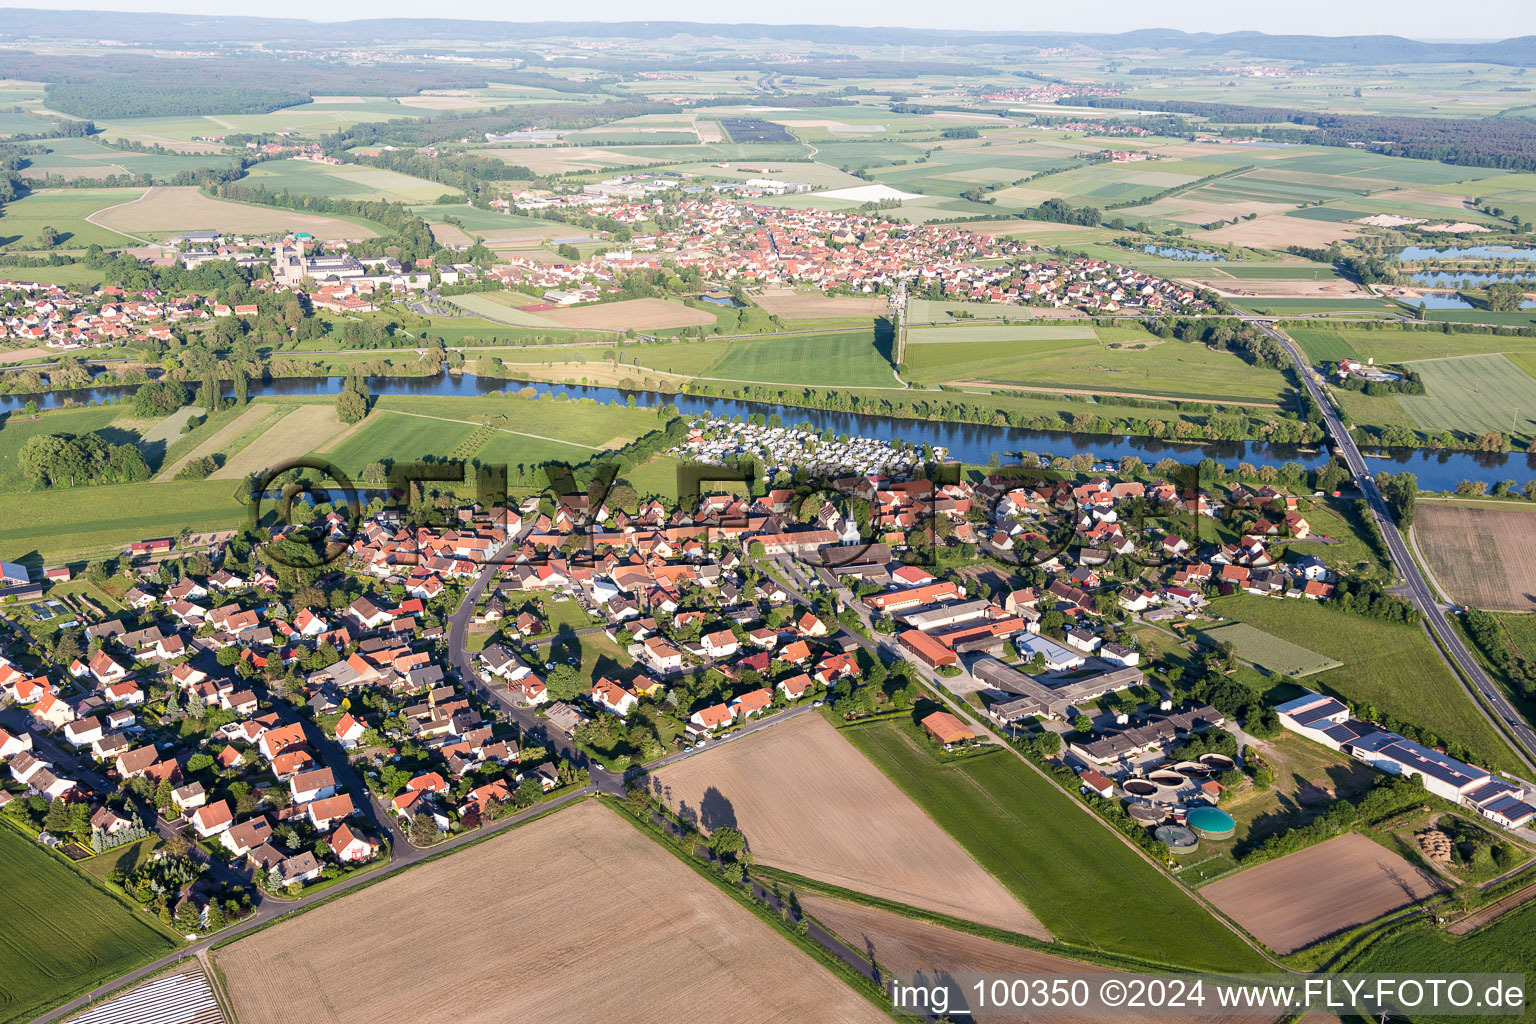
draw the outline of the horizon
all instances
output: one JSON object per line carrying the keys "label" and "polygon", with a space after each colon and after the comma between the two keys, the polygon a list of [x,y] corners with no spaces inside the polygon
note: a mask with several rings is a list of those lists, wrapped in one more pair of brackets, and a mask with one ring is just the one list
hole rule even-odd
{"label": "horizon", "polygon": [[[765,11],[748,20],[720,20],[717,9],[701,0],[686,0],[662,19],[634,18],[630,9],[612,0],[597,0],[587,6],[592,16],[569,20],[506,17],[500,5],[486,0],[472,0],[444,14],[421,15],[413,6],[394,0],[381,4],[347,0],[333,6],[346,13],[336,18],[315,18],[309,5],[290,0],[274,0],[261,15],[208,9],[200,0],[168,3],[164,9],[146,10],[129,0],[115,0],[87,7],[67,1],[37,0],[26,4],[0,3],[0,9],[268,20],[294,20],[323,26],[379,20],[491,22],[510,24],[644,24],[660,21],[704,25],[744,25],[931,30],[1041,34],[1113,35],[1128,32],[1161,30],[1220,35],[1243,32],[1321,37],[1380,36],[1404,38],[1426,43],[1472,43],[1500,41],[1536,35],[1536,6],[1516,0],[1487,0],[1474,4],[1478,12],[1457,19],[1462,23],[1508,25],[1506,30],[1475,35],[1409,34],[1383,23],[1434,22],[1443,19],[1443,8],[1424,0],[1388,4],[1381,0],[1349,6],[1345,13],[1327,0],[1298,0],[1281,12],[1248,4],[1245,11],[1216,0],[1190,0],[1175,21],[1143,21],[1143,6],[1130,0],[1106,0],[1094,27],[1083,27],[1071,12],[1031,12],[1027,23],[1005,24],[990,16],[987,24],[956,25],[949,13],[925,17],[930,8],[912,3],[893,5],[867,0],[839,3],[839,15],[826,20],[826,4],[794,0],[775,9],[771,18]],[[1118,22],[1117,28],[1099,27]]]}

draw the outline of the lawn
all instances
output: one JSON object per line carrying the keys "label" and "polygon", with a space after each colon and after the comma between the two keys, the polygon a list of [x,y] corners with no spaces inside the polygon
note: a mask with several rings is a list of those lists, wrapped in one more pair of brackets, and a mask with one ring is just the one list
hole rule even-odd
{"label": "lawn", "polygon": [[[1195,903],[1188,894],[1092,817],[1072,805],[1073,799],[1009,752],[1001,751],[954,763],[940,763],[927,750],[910,724],[888,722],[846,730],[845,736],[1026,905],[1060,942],[1196,969],[1263,970],[1265,962],[1228,929]],[[1113,900],[1113,913],[1102,912],[1101,900]]]}
{"label": "lawn", "polygon": [[173,947],[171,940],[153,928],[148,921],[91,884],[52,855],[10,827],[0,825],[0,977],[5,978],[0,1000],[0,1024],[27,1020],[49,1007],[169,952]]}
{"label": "lawn", "polygon": [[1210,611],[1251,625],[1343,663],[1343,667],[1320,672],[1308,679],[1308,687],[1331,692],[1468,745],[1485,768],[1514,770],[1518,765],[1502,737],[1485,719],[1420,627],[1377,621],[1307,601],[1241,595],[1212,601]]}
{"label": "lawn", "polygon": [[1492,431],[1529,435],[1536,432],[1536,379],[1501,353],[1416,361],[1410,365],[1423,379],[1426,393],[1422,395],[1398,396],[1397,400],[1420,428],[1429,431],[1453,430],[1473,434]]}

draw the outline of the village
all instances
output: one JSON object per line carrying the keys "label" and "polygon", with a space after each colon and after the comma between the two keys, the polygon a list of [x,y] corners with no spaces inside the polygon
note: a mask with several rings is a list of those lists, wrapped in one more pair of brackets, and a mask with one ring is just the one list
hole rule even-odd
{"label": "village", "polygon": [[[1196,636],[1208,599],[1241,591],[1278,600],[1332,601],[1340,578],[1322,559],[1285,552],[1283,543],[1308,537],[1307,496],[1234,485],[1214,494],[1153,480],[1038,480],[1022,468],[946,483],[884,475],[898,450],[865,441],[819,453],[817,436],[777,428],[703,424],[692,428],[684,447],[708,458],[749,451],[791,474],[816,466],[861,464],[823,491],[800,483],[747,494],[705,494],[696,510],[671,509],[656,500],[610,509],[581,494],[496,508],[461,507],[437,526],[412,525],[387,508],[348,533],[342,512],[318,505],[313,526],[345,546],[339,562],[303,580],[264,560],[249,533],[148,541],[125,549],[112,576],[94,563],[85,574],[120,591],[126,611],[112,616],[83,596],[49,599],[24,567],[2,563],[9,589],[0,644],[0,756],[6,764],[3,812],[73,859],[156,834],[178,841],[154,868],[179,886],[141,889],[149,908],[196,931],[240,918],[258,891],[281,898],[388,860],[391,849],[427,848],[588,784],[616,784],[630,768],[690,755],[799,707],[824,706],[844,718],[918,703],[926,686],[972,705],[1016,741],[1053,735],[1053,756],[1080,771],[1084,790],[1123,800],[1142,824],[1183,828],[1191,808],[1218,802],[1231,756],[1169,774],[1174,750],[1232,718],[1151,671],[1133,625],[1150,624]],[[1277,707],[1280,725],[1391,774],[1423,778],[1427,790],[1510,830],[1536,818],[1530,789],[1354,717],[1342,702],[1312,694]],[[978,733],[938,707],[922,723],[935,742],[954,750],[975,744]],[[48,587],[68,584],[75,570],[58,565],[42,575]],[[1206,540],[1199,524],[1220,522],[1236,541]],[[1168,526],[1137,528],[1148,508],[1169,512]]]}

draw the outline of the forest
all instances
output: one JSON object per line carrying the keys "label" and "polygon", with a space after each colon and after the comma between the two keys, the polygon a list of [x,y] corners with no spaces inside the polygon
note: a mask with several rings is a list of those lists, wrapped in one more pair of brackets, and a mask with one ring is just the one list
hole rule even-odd
{"label": "forest", "polygon": [[366,146],[377,146],[391,143],[424,146],[443,142],[526,129],[530,127],[572,129],[593,127],[619,120],[647,114],[676,113],[682,109],[674,104],[661,102],[618,100],[604,103],[584,103],[574,102],[527,104],[461,114],[447,114],[424,119],[404,118],[383,122],[359,123],[327,137],[324,142],[327,152]]}
{"label": "forest", "polygon": [[1536,120],[1517,118],[1488,118],[1484,119],[1345,114],[1201,101],[1158,101],[1135,96],[1103,97],[1070,97],[1070,105],[1149,110],[1206,117],[1214,124],[1303,125],[1317,130],[1270,128],[1261,129],[1262,136],[1278,141],[1335,146],[1361,145],[1385,155],[1440,161],[1459,165],[1536,171]]}
{"label": "forest", "polygon": [[263,113],[308,101],[315,94],[407,95],[426,89],[481,88],[487,84],[484,74],[462,67],[420,63],[354,65],[335,61],[286,61],[270,58],[221,58],[215,61],[151,57],[143,55],[58,56],[16,51],[6,53],[6,76],[48,83],[47,102],[52,109],[79,117],[104,119],[133,117]]}

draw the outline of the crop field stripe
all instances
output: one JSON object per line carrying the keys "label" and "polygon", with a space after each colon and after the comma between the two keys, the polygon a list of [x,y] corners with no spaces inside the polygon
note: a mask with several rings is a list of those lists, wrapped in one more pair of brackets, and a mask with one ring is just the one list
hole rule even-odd
{"label": "crop field stripe", "polygon": [[[1009,752],[1000,751],[953,764],[940,764],[888,722],[844,731],[850,740],[966,849],[1023,900],[1059,940],[1179,966],[1230,969],[1242,963],[1261,971],[1266,962],[1228,927],[1211,916],[1182,889],[1071,802],[1072,798]],[[1114,894],[1119,903],[1116,914],[1083,913],[1081,898],[1084,893]]]}

